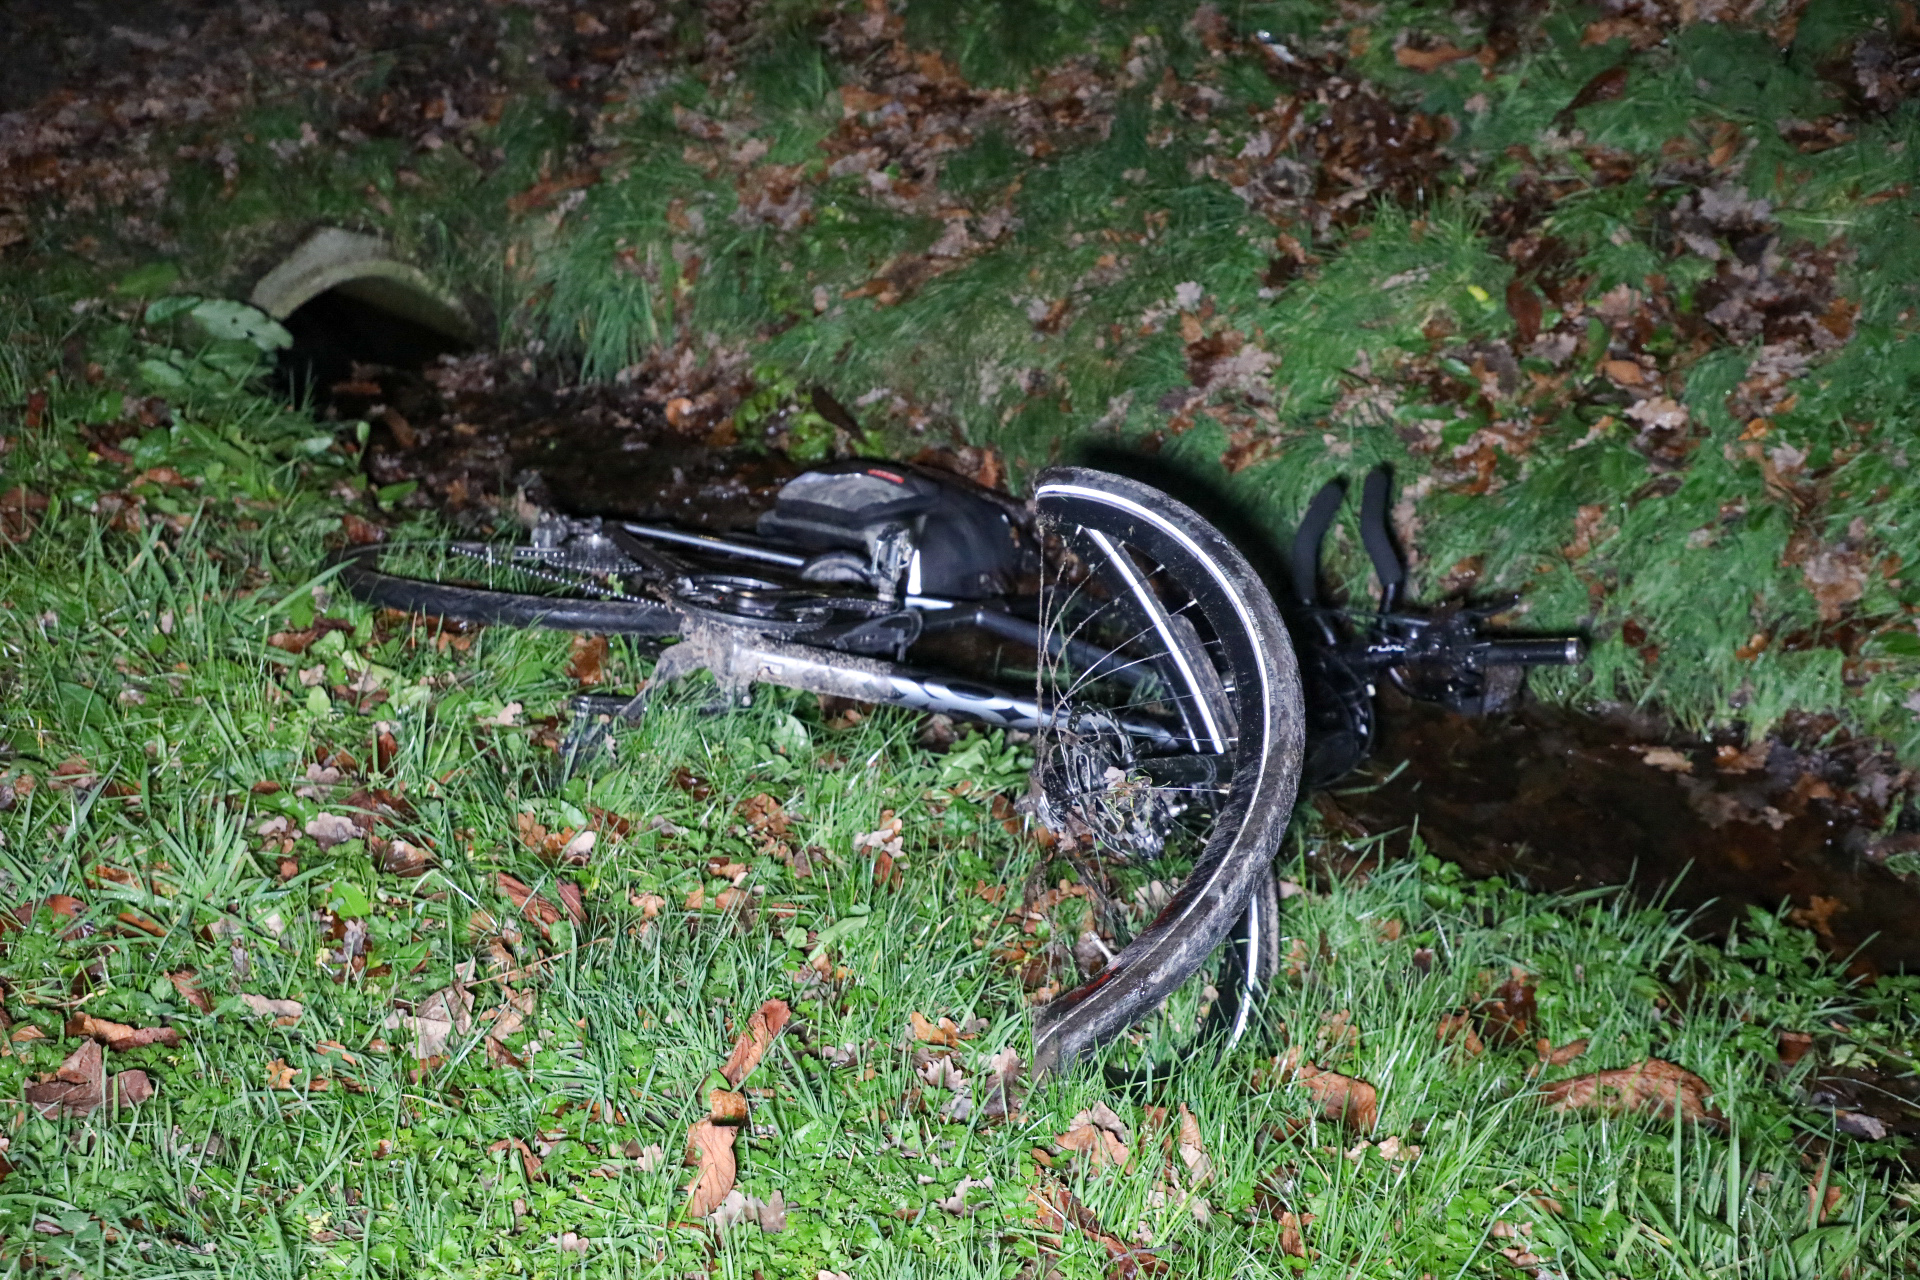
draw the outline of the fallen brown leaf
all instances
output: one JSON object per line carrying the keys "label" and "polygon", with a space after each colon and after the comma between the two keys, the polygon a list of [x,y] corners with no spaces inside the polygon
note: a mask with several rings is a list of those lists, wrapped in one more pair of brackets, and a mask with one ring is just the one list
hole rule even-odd
{"label": "fallen brown leaf", "polygon": [[1528,1030],[1537,1015],[1537,1005],[1533,987],[1526,972],[1516,967],[1511,972],[1511,977],[1496,990],[1492,998],[1483,1002],[1476,1011],[1486,1039],[1510,1046],[1526,1043]]}
{"label": "fallen brown leaf", "polygon": [[67,1036],[92,1038],[119,1053],[157,1044],[167,1047],[177,1047],[180,1042],[179,1032],[173,1027],[140,1028],[96,1018],[82,1011],[70,1019],[65,1028]]}
{"label": "fallen brown leaf", "polygon": [[1609,378],[1623,385],[1630,386],[1642,386],[1644,379],[1644,372],[1639,364],[1631,360],[1619,359],[1608,359],[1601,362],[1601,368]]}
{"label": "fallen brown leaf", "polygon": [[542,1180],[542,1159],[520,1138],[505,1138],[494,1142],[486,1149],[491,1153],[512,1150],[521,1156],[525,1175],[529,1182]]}
{"label": "fallen brown leaf", "polygon": [[15,544],[25,543],[37,527],[40,515],[48,509],[49,501],[44,495],[27,490],[21,485],[0,495],[0,541]]}
{"label": "fallen brown leaf", "polygon": [[1109,1257],[1108,1280],[1128,1280],[1167,1274],[1170,1265],[1150,1250],[1127,1242],[1106,1231],[1091,1210],[1079,1202],[1065,1186],[1050,1178],[1044,1178],[1040,1185],[1029,1188],[1028,1201],[1037,1208],[1037,1224],[1044,1235],[1060,1240],[1071,1225],[1103,1246]]}
{"label": "fallen brown leaf", "polygon": [[1281,1230],[1280,1245],[1282,1252],[1288,1256],[1306,1259],[1308,1255],[1302,1229],[1306,1222],[1311,1220],[1312,1214],[1302,1216],[1290,1211],[1283,1211],[1280,1215]]}
{"label": "fallen brown leaf", "polygon": [[512,215],[517,217],[536,209],[543,208],[568,192],[595,185],[601,178],[598,169],[587,167],[545,179],[508,199],[507,208]]}
{"label": "fallen brown leaf", "polygon": [[277,1058],[268,1064],[266,1071],[268,1087],[275,1090],[292,1090],[294,1078],[300,1069],[288,1065],[282,1058]]}
{"label": "fallen brown leaf", "polygon": [[790,1019],[791,1011],[785,1001],[769,999],[749,1018],[748,1027],[737,1039],[727,1062],[721,1069],[721,1073],[736,1089],[756,1067],[773,1041]]}
{"label": "fallen brown leaf", "polygon": [[571,881],[563,880],[556,883],[555,889],[571,925],[577,930],[583,928],[587,922],[582,891],[578,885]]}
{"label": "fallen brown leaf", "polygon": [[250,993],[242,992],[238,997],[255,1016],[274,1018],[279,1025],[293,1025],[303,1014],[303,1006],[299,1001],[273,999]]}
{"label": "fallen brown leaf", "polygon": [[1693,770],[1693,762],[1687,754],[1669,747],[1658,746],[1628,748],[1641,757],[1645,764],[1665,771],[1682,774],[1691,774]]}
{"label": "fallen brown leaf", "polygon": [[1288,1052],[1281,1065],[1283,1073],[1291,1075],[1290,1083],[1306,1088],[1312,1095],[1324,1118],[1345,1124],[1359,1131],[1371,1130],[1377,1119],[1377,1089],[1363,1080],[1320,1068],[1310,1061],[1303,1061],[1300,1049],[1296,1046]]}
{"label": "fallen brown leaf", "polygon": [[1829,1165],[1823,1158],[1807,1188],[1809,1211],[1809,1229],[1814,1229],[1824,1224],[1840,1207],[1844,1200],[1844,1190],[1839,1186],[1829,1181]]}
{"label": "fallen brown leaf", "polygon": [[456,981],[448,987],[434,993],[416,1006],[411,1014],[397,1010],[390,1014],[381,1025],[387,1030],[399,1030],[411,1033],[410,1053],[418,1060],[424,1061],[445,1052],[449,1039],[455,1034],[466,1036],[472,1029],[473,996],[464,983],[471,978],[473,962],[467,961],[457,971]]}
{"label": "fallen brown leaf", "polygon": [[1416,1144],[1403,1144],[1398,1135],[1390,1135],[1378,1144],[1376,1149],[1384,1160],[1391,1162],[1417,1160],[1423,1148]]}
{"label": "fallen brown leaf", "polygon": [[1778,1052],[1782,1064],[1790,1067],[1798,1063],[1812,1047],[1812,1035],[1803,1032],[1781,1031],[1778,1035]]}
{"label": "fallen brown leaf", "polygon": [[1615,1115],[1638,1111],[1671,1118],[1677,1110],[1681,1118],[1725,1128],[1726,1118],[1708,1106],[1711,1089],[1701,1077],[1665,1060],[1650,1058],[1628,1067],[1590,1073],[1548,1085],[1542,1091],[1554,1112],[1589,1111]]}
{"label": "fallen brown leaf", "polygon": [[1443,42],[1429,49],[1418,49],[1406,44],[1395,51],[1395,58],[1398,65],[1423,73],[1428,73],[1454,62],[1475,57],[1478,51],[1461,49],[1449,43]]}
{"label": "fallen brown leaf", "polygon": [[1474,1028],[1468,1015],[1460,1012],[1441,1016],[1436,1031],[1436,1039],[1443,1044],[1458,1041],[1468,1058],[1477,1057],[1484,1051],[1484,1045]]}
{"label": "fallen brown leaf", "polygon": [[757,1208],[758,1225],[764,1234],[779,1234],[787,1228],[787,1208],[781,1189],[775,1188],[767,1199],[759,1204]]}
{"label": "fallen brown leaf", "polygon": [[1555,116],[1555,124],[1563,127],[1572,121],[1575,113],[1588,106],[1620,97],[1626,89],[1628,78],[1628,67],[1623,63],[1597,74],[1588,81],[1562,111]]}
{"label": "fallen brown leaf", "polygon": [[570,652],[566,667],[567,675],[583,687],[599,685],[604,679],[603,667],[609,652],[609,641],[605,635],[575,634],[572,639]]}
{"label": "fallen brown leaf", "polygon": [[119,1105],[137,1105],[151,1098],[154,1092],[154,1087],[145,1071],[134,1069],[117,1073],[112,1080],[112,1088]]}
{"label": "fallen brown leaf", "polygon": [[958,1027],[950,1018],[942,1017],[937,1025],[918,1011],[909,1014],[910,1025],[915,1039],[923,1042],[958,1048],[960,1042]]}
{"label": "fallen brown leaf", "polygon": [[1585,1038],[1577,1039],[1557,1048],[1553,1047],[1550,1041],[1543,1038],[1536,1043],[1536,1051],[1541,1063],[1551,1066],[1565,1065],[1583,1055],[1589,1046],[1589,1040]]}
{"label": "fallen brown leaf", "polygon": [[715,1124],[737,1126],[745,1124],[748,1120],[749,1110],[746,1096],[740,1093],[716,1087],[708,1091],[709,1121]]}
{"label": "fallen brown leaf", "polygon": [[376,839],[369,843],[381,871],[404,878],[416,878],[426,873],[429,860],[429,851],[415,846],[403,839]]}
{"label": "fallen brown leaf", "polygon": [[531,887],[515,877],[504,872],[496,873],[496,886],[523,915],[535,921],[544,935],[548,932],[548,926],[558,922],[562,917],[561,911],[545,898],[534,893]]}
{"label": "fallen brown leaf", "polygon": [[1192,1186],[1198,1187],[1210,1181],[1213,1176],[1213,1166],[1205,1151],[1197,1120],[1182,1102],[1178,1111],[1179,1121],[1176,1148],[1176,1153],[1186,1168]]}
{"label": "fallen brown leaf", "polygon": [[688,1185],[689,1197],[683,1217],[700,1220],[715,1211],[733,1188],[737,1171],[734,1149],[735,1128],[704,1119],[695,1123],[689,1130],[685,1162],[699,1167],[695,1177]]}
{"label": "fallen brown leaf", "polygon": [[1023,1067],[1020,1057],[1012,1048],[1006,1048],[988,1056],[986,1086],[981,1113],[985,1118],[996,1119],[1006,1118],[1018,1112],[1022,1096],[1020,1085]]}
{"label": "fallen brown leaf", "polygon": [[1126,1124],[1102,1101],[1090,1109],[1076,1114],[1069,1123],[1068,1130],[1056,1138],[1056,1144],[1063,1150],[1085,1154],[1094,1168],[1126,1166],[1130,1155],[1129,1147],[1130,1135]]}
{"label": "fallen brown leaf", "polygon": [[61,1116],[84,1116],[105,1103],[110,1093],[118,1105],[136,1105],[153,1096],[153,1086],[144,1071],[130,1070],[107,1076],[104,1067],[104,1051],[98,1042],[88,1039],[63,1061],[52,1080],[25,1086],[24,1099],[49,1119]]}

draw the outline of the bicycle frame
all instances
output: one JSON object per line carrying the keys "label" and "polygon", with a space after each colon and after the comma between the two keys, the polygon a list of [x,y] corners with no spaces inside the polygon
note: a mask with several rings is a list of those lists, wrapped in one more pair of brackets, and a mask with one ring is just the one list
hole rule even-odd
{"label": "bicycle frame", "polygon": [[[647,689],[629,699],[597,697],[575,708],[632,720],[644,713],[648,691],[704,670],[710,671],[728,699],[744,706],[753,684],[769,684],[825,696],[953,716],[1003,729],[1034,733],[1050,725],[1050,712],[1034,697],[1024,697],[979,683],[822,646],[783,641],[754,633],[747,621],[735,625],[688,616],[680,642],[664,650]],[[907,594],[902,601],[908,610],[940,612],[933,629],[943,631],[973,626],[994,636],[1040,647],[1039,626],[992,604]],[[805,564],[805,558],[752,544],[658,526],[624,522],[617,528],[633,536],[792,569]],[[1166,726],[1143,717],[1119,717],[1110,725],[1159,750],[1174,752],[1189,746]]]}

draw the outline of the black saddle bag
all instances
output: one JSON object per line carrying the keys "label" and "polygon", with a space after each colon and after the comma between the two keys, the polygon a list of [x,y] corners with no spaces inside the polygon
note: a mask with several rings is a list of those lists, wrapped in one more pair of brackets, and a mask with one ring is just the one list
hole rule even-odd
{"label": "black saddle bag", "polygon": [[937,472],[885,461],[851,460],[809,471],[788,482],[778,494],[775,506],[760,518],[757,532],[768,539],[791,542],[809,550],[870,552],[876,539],[889,525],[905,528],[913,538],[915,553],[906,584],[910,594],[957,599],[980,599],[1009,593],[1024,561],[1025,541],[1011,501]]}

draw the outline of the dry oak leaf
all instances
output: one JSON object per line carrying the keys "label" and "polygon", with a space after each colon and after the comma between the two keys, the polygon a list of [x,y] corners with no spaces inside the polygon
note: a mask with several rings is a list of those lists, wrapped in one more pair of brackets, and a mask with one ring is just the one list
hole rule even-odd
{"label": "dry oak leaf", "polygon": [[1692,760],[1687,754],[1673,748],[1661,746],[1635,746],[1628,749],[1641,756],[1645,764],[1668,772],[1691,774],[1693,770]]}
{"label": "dry oak leaf", "polygon": [[1667,1061],[1650,1058],[1628,1067],[1589,1073],[1545,1086],[1542,1092],[1554,1112],[1591,1111],[1614,1115],[1638,1111],[1671,1118],[1676,1112],[1683,1118],[1725,1128],[1726,1118],[1708,1105],[1711,1089],[1701,1077]]}
{"label": "dry oak leaf", "polygon": [[[473,995],[465,988],[464,979],[434,993],[418,1005],[412,1014],[396,1011],[390,1014],[382,1025],[385,1030],[405,1030],[412,1033],[412,1043],[407,1047],[417,1060],[424,1061],[445,1052],[449,1039],[456,1033],[465,1037],[472,1029]],[[471,976],[471,961],[463,966]]]}
{"label": "dry oak leaf", "polygon": [[1360,1131],[1371,1130],[1377,1119],[1378,1100],[1375,1086],[1363,1080],[1320,1068],[1310,1061],[1303,1061],[1301,1050],[1297,1046],[1289,1051],[1281,1063],[1282,1071],[1292,1075],[1291,1083],[1307,1089],[1312,1095],[1324,1118],[1340,1122]]}
{"label": "dry oak leaf", "polygon": [[1782,1030],[1778,1035],[1778,1052],[1782,1064],[1790,1067],[1798,1063],[1812,1047],[1812,1036],[1807,1033]]}
{"label": "dry oak leaf", "polygon": [[505,872],[496,873],[496,886],[523,915],[534,920],[545,934],[549,925],[559,922],[562,917],[561,911],[545,898],[534,893],[530,886]]}
{"label": "dry oak leaf", "polygon": [[1290,1211],[1283,1211],[1280,1215],[1281,1230],[1280,1245],[1283,1253],[1289,1256],[1305,1259],[1309,1256],[1304,1240],[1302,1228],[1313,1220],[1313,1214],[1300,1215]]}
{"label": "dry oak leaf", "polygon": [[342,815],[323,812],[305,824],[304,832],[324,850],[347,840],[359,837],[360,829],[351,819]]}
{"label": "dry oak leaf", "polygon": [[720,1073],[736,1088],[756,1067],[774,1040],[790,1019],[791,1011],[785,1001],[775,999],[766,1002],[749,1018],[747,1030],[738,1037],[726,1063]]}
{"label": "dry oak leaf", "polygon": [[66,1035],[74,1037],[86,1037],[101,1042],[117,1053],[157,1044],[167,1047],[177,1047],[180,1042],[179,1032],[173,1027],[141,1028],[97,1018],[82,1011],[70,1019],[66,1025]]}
{"label": "dry oak leaf", "polygon": [[578,885],[571,881],[558,881],[556,885],[556,892],[572,926],[577,930],[583,928],[587,922],[582,891]]}
{"label": "dry oak leaf", "polygon": [[1048,1177],[1038,1185],[1029,1187],[1028,1200],[1037,1210],[1037,1224],[1042,1234],[1057,1244],[1062,1242],[1068,1225],[1073,1226],[1102,1245],[1109,1257],[1108,1280],[1135,1280],[1139,1277],[1166,1275],[1169,1270],[1168,1263],[1146,1248],[1131,1244],[1107,1232],[1092,1211],[1078,1201],[1066,1187]]}
{"label": "dry oak leaf", "polygon": [[917,1041],[959,1048],[960,1040],[958,1027],[950,1018],[942,1017],[937,1025],[920,1012],[910,1012],[909,1019],[913,1035]]}
{"label": "dry oak leaf", "polygon": [[51,1080],[27,1085],[24,1091],[25,1100],[50,1119],[62,1116],[84,1116],[103,1104],[110,1091],[118,1105],[135,1105],[152,1097],[153,1087],[144,1071],[130,1070],[108,1077],[104,1068],[104,1051],[98,1042],[88,1039],[63,1061]]}
{"label": "dry oak leaf", "polygon": [[292,1090],[294,1077],[298,1074],[299,1069],[289,1065],[282,1059],[276,1058],[267,1066],[267,1077],[268,1087],[275,1090]]}
{"label": "dry oak leaf", "polygon": [[1511,977],[1494,992],[1493,997],[1481,1003],[1475,1011],[1487,1038],[1497,1043],[1512,1046],[1526,1043],[1526,1034],[1531,1023],[1537,1015],[1537,1004],[1534,989],[1525,971],[1516,966],[1511,969]]}
{"label": "dry oak leaf", "polygon": [[735,1130],[733,1126],[715,1124],[709,1119],[703,1119],[690,1127],[687,1143],[686,1163],[697,1165],[696,1177],[688,1184],[689,1198],[683,1215],[689,1219],[702,1219],[718,1209],[734,1186],[737,1170],[734,1148]]}
{"label": "dry oak leaf", "polygon": [[1125,1167],[1130,1157],[1128,1142],[1130,1137],[1126,1124],[1102,1101],[1073,1117],[1066,1132],[1056,1137],[1056,1143],[1062,1150],[1085,1153],[1095,1169],[1107,1166]]}
{"label": "dry oak leaf", "polygon": [[1198,1187],[1210,1181],[1214,1172],[1210,1159],[1205,1153],[1203,1141],[1196,1119],[1183,1102],[1179,1109],[1179,1124],[1177,1138],[1176,1152],[1187,1169],[1192,1186]]}
{"label": "dry oak leaf", "polygon": [[488,1146],[487,1151],[493,1154],[511,1149],[521,1156],[525,1175],[529,1182],[542,1180],[542,1162],[539,1156],[520,1138],[504,1138],[496,1141]]}

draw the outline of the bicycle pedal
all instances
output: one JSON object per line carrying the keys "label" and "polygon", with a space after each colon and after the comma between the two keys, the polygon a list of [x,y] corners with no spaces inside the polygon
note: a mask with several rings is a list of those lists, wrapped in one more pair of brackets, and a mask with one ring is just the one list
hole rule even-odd
{"label": "bicycle pedal", "polygon": [[561,786],[577,772],[604,756],[618,759],[614,731],[616,724],[636,725],[645,712],[645,690],[630,697],[595,695],[577,695],[567,701],[572,720],[559,748],[560,763],[557,782]]}

